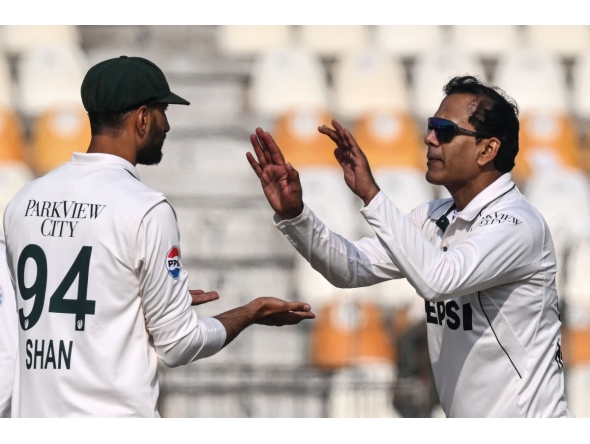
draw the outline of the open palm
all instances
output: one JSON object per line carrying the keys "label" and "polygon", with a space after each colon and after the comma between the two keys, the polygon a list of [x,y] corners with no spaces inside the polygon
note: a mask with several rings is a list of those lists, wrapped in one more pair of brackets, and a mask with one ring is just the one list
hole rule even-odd
{"label": "open palm", "polygon": [[285,163],[283,155],[270,134],[260,128],[256,128],[256,134],[251,134],[250,139],[256,155],[257,159],[248,151],[247,158],[252,168],[259,178],[265,195],[274,211],[284,219],[291,219],[299,215],[303,210],[302,189],[298,173],[289,163]]}

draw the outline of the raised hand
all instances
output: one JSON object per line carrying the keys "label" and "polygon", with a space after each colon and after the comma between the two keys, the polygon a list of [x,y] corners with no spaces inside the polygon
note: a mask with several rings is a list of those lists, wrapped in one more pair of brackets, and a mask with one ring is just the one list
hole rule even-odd
{"label": "raised hand", "polygon": [[194,306],[199,305],[219,299],[218,293],[214,291],[208,292],[201,290],[189,290],[192,300],[191,305]]}
{"label": "raised hand", "polygon": [[252,168],[260,180],[265,195],[274,211],[284,219],[291,219],[298,216],[303,211],[302,190],[298,172],[288,163],[285,163],[285,159],[276,143],[268,132],[264,132],[261,128],[256,128],[256,133],[249,136],[257,158],[257,161],[249,151],[246,155]]}
{"label": "raised hand", "polygon": [[289,302],[273,297],[261,297],[254,300],[250,303],[254,308],[256,313],[254,323],[270,326],[274,326],[295,325],[305,319],[311,319],[315,318],[315,314],[311,312],[311,308],[309,304],[302,302]]}
{"label": "raised hand", "polygon": [[372,175],[368,161],[366,157],[349,131],[341,126],[336,120],[332,120],[334,130],[324,125],[318,128],[319,132],[329,137],[338,146],[334,151],[335,157],[343,169],[345,182],[352,191],[364,201],[366,206],[375,196],[380,191]]}

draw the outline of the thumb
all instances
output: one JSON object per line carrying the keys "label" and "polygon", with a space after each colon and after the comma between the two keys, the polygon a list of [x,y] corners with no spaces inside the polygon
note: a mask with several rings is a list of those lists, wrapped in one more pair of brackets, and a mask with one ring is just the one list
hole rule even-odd
{"label": "thumb", "polygon": [[299,179],[299,174],[297,170],[293,168],[291,164],[289,162],[287,165],[287,169],[289,177],[292,181],[298,181]]}

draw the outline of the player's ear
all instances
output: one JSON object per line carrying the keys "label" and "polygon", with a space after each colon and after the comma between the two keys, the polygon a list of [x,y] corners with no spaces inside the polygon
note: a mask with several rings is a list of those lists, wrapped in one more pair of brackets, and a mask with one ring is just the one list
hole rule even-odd
{"label": "player's ear", "polygon": [[488,139],[484,139],[481,144],[480,149],[478,160],[478,164],[482,167],[492,162],[497,155],[501,145],[501,141],[495,137],[493,137]]}
{"label": "player's ear", "polygon": [[146,106],[140,106],[136,111],[136,126],[138,133],[141,137],[145,136],[148,132],[149,122],[151,117],[149,108]]}

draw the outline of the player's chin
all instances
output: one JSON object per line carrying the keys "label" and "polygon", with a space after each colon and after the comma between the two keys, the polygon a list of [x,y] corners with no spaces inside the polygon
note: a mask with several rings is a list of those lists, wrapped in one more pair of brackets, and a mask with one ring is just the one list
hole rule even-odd
{"label": "player's chin", "polygon": [[426,173],[425,177],[428,182],[434,185],[443,185],[445,182],[445,176],[444,171],[442,171],[432,168],[432,169],[429,167]]}

